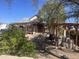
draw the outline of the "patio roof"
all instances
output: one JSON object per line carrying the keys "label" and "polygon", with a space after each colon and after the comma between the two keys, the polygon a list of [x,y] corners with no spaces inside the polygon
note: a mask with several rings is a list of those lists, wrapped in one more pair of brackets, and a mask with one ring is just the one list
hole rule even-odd
{"label": "patio roof", "polygon": [[79,26],[79,23],[53,23],[53,25],[60,26],[62,25],[67,26]]}

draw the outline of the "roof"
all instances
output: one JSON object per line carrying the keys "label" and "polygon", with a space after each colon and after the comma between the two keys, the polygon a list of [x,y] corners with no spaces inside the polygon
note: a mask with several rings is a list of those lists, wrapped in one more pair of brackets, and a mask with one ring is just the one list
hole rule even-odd
{"label": "roof", "polygon": [[53,25],[60,26],[60,25],[69,26],[79,26],[79,23],[53,23]]}

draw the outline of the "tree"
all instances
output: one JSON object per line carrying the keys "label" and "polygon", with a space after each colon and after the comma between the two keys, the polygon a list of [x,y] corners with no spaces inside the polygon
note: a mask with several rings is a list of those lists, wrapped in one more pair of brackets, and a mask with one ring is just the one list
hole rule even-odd
{"label": "tree", "polygon": [[72,2],[78,5],[79,5],[79,0],[66,0],[61,0],[61,3],[63,1],[64,3],[67,2]]}
{"label": "tree", "polygon": [[51,27],[52,29],[52,24],[55,23],[60,23],[65,22],[66,16],[64,12],[64,5],[58,0],[50,0],[48,1],[47,1],[45,5],[39,10],[38,16],[40,21],[46,21],[48,25],[50,31]]}
{"label": "tree", "polygon": [[79,0],[64,0],[64,5],[68,6],[72,6],[70,7],[71,9],[70,8],[71,11],[67,13],[67,18],[75,17],[73,18],[75,18],[75,22],[78,22],[79,20],[79,4],[76,3],[79,3]]}

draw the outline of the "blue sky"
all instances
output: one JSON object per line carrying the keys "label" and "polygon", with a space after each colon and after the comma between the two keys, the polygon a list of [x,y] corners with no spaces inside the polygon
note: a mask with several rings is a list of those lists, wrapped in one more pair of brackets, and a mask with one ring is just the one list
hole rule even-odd
{"label": "blue sky", "polygon": [[[35,15],[36,15],[40,7],[41,8],[42,7],[46,0],[39,0],[38,2],[38,6],[39,4],[38,9],[36,5],[35,7],[32,2],[32,0],[13,0],[11,5],[10,6],[12,7],[8,7],[8,6],[5,1],[4,3],[4,0],[0,0],[0,23],[12,23],[22,21],[23,18],[30,18]],[[67,3],[65,6],[65,10],[64,8],[66,15],[71,15],[74,13],[68,14],[68,13],[72,11],[73,11],[74,7],[73,5],[70,5],[70,3]],[[73,17],[70,18],[65,21],[68,22],[73,22],[71,23],[76,22],[74,20],[76,19]]]}
{"label": "blue sky", "polygon": [[19,21],[22,21],[23,18],[29,18],[37,14],[38,10],[45,2],[45,0],[39,0],[38,5],[39,3],[39,8],[37,8],[37,7],[33,5],[32,0],[13,0],[12,5],[11,3],[11,7],[7,7],[9,6],[6,4],[7,3],[3,1],[5,0],[0,0],[0,23],[11,23]]}

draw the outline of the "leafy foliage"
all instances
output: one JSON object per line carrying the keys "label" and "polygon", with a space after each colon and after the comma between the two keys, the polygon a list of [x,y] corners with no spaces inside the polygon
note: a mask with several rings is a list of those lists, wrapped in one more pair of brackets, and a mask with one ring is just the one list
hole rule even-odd
{"label": "leafy foliage", "polygon": [[35,44],[32,42],[27,40],[27,38],[25,38],[25,32],[23,30],[19,29],[15,28],[17,27],[12,26],[12,27],[7,30],[9,31],[7,31],[2,34],[2,38],[0,40],[0,54],[8,54],[12,55],[25,56],[34,56],[35,52]]}
{"label": "leafy foliage", "polygon": [[55,1],[56,0],[51,0],[47,1],[47,2],[42,8],[39,12],[38,14],[40,19],[41,17],[41,20],[47,21],[48,23],[48,21],[51,22],[51,21],[56,22],[60,22],[65,20],[64,5],[63,7],[63,5],[60,1],[59,3],[59,0]]}
{"label": "leafy foliage", "polygon": [[52,28],[53,23],[61,23],[65,22],[66,18],[66,16],[64,12],[64,7],[63,2],[62,4],[60,0],[48,0],[45,4],[39,11],[38,15],[39,19],[39,21],[44,21],[49,25],[47,25],[50,33],[50,31],[54,28],[55,29],[53,26]]}

